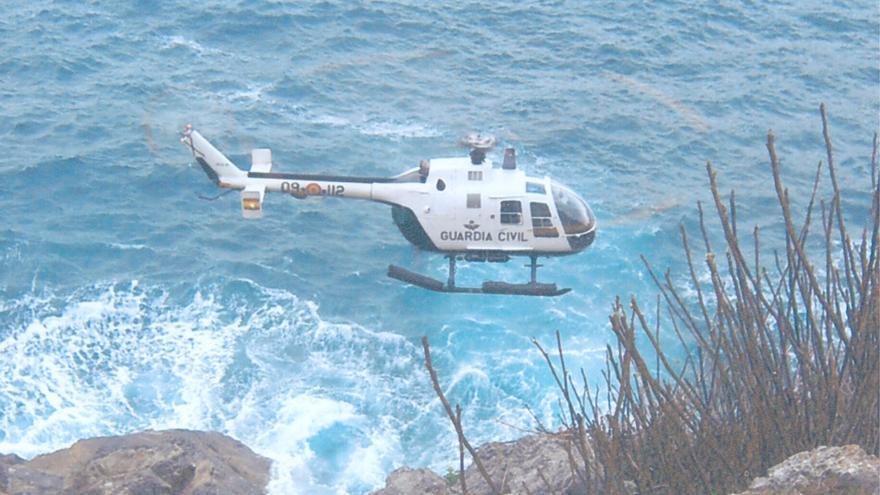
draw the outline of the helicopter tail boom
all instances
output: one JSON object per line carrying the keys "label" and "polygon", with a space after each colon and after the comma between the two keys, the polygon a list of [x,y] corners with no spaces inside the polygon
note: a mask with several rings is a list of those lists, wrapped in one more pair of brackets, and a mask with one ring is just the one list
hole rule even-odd
{"label": "helicopter tail boom", "polygon": [[236,189],[244,189],[247,174],[236,166],[225,156],[220,152],[197,131],[193,129],[191,125],[187,125],[180,142],[189,147],[195,158],[210,180],[220,187]]}
{"label": "helicopter tail boom", "polygon": [[417,176],[408,175],[388,178],[374,177],[357,177],[317,174],[291,173],[281,173],[272,171],[272,155],[270,149],[252,149],[251,154],[251,167],[249,171],[241,170],[190,125],[187,124],[180,141],[191,150],[196,160],[211,181],[220,188],[241,190],[241,202],[243,217],[248,218],[261,218],[264,196],[270,192],[281,192],[299,199],[315,196],[322,196],[390,202],[394,199],[393,191],[385,187],[373,188],[394,183],[419,180]]}

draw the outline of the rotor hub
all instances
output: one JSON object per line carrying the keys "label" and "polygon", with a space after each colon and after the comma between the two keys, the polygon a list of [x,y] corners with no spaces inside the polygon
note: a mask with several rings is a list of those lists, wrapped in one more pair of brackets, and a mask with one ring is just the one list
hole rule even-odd
{"label": "rotor hub", "polygon": [[461,139],[461,144],[470,148],[473,150],[478,150],[485,153],[492,149],[496,143],[495,137],[491,135],[483,135],[479,133],[469,133]]}

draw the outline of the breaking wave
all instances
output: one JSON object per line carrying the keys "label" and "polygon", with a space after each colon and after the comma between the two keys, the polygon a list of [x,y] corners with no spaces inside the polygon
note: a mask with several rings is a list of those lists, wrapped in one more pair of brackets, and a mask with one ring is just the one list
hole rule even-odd
{"label": "breaking wave", "polygon": [[8,302],[2,309],[4,320],[14,323],[0,342],[0,373],[6,378],[0,385],[0,452],[14,452],[28,457],[65,447],[82,438],[148,429],[185,428],[217,430],[233,436],[274,461],[272,493],[320,493],[340,485],[356,491],[381,485],[390,466],[402,462],[401,432],[407,428],[402,423],[415,416],[430,399],[421,377],[418,349],[401,336],[371,331],[356,325],[323,321],[315,304],[283,291],[262,288],[247,280],[236,280],[224,286],[168,289],[132,282],[85,287],[69,295],[27,295]]}

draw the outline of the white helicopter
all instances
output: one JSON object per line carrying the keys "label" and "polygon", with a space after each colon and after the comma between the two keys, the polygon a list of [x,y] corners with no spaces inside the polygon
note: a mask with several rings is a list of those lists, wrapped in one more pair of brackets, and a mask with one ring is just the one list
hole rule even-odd
{"label": "white helicopter", "polygon": [[[440,292],[544,296],[556,296],[570,292],[569,288],[558,289],[555,283],[537,282],[537,257],[569,255],[582,251],[594,241],[597,225],[594,215],[585,201],[570,189],[548,178],[530,177],[517,168],[514,148],[506,148],[501,166],[494,166],[486,154],[495,144],[494,138],[471,134],[462,141],[471,148],[470,157],[423,159],[417,167],[389,178],[343,176],[273,172],[270,149],[252,149],[250,171],[240,170],[191,126],[187,125],[180,141],[192,151],[196,161],[218,187],[241,191],[242,214],[246,218],[261,218],[264,197],[267,192],[282,192],[299,199],[315,196],[372,200],[392,205],[392,219],[405,238],[419,248],[445,254],[450,263],[447,283],[394,265],[388,266],[388,276],[419,287]],[[531,278],[528,283],[485,282],[479,287],[460,287],[455,284],[456,260],[506,262],[518,255],[530,257]]]}

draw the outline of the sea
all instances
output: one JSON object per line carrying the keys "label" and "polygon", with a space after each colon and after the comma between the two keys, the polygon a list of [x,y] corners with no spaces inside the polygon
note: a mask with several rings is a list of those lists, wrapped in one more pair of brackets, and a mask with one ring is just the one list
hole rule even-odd
{"label": "sea", "polygon": [[[273,460],[270,494],[363,494],[383,486],[386,475],[400,466],[429,467],[442,474],[458,464],[456,436],[430,384],[419,338],[427,335],[441,385],[450,401],[463,407],[464,432],[473,444],[514,439],[535,430],[537,423],[559,428],[559,392],[533,340],[552,349],[559,331],[570,370],[582,369],[591,387],[602,387],[606,348],[617,348],[608,320],[617,297],[626,308],[634,298],[654,322],[658,292],[640,256],[689,294],[679,227],[699,239],[698,201],[705,206],[707,228],[717,237],[718,223],[708,186],[706,163],[711,160],[724,196],[735,190],[740,235],[748,244],[753,225],[761,226],[761,245],[768,253],[785,245],[765,141],[772,128],[796,216],[802,219],[818,163],[826,161],[819,104],[826,104],[846,222],[858,233],[870,218],[871,151],[880,113],[880,9],[875,1],[567,1],[308,2],[209,0],[83,1],[2,1],[0,28],[0,452],[30,457],[69,446],[80,438],[180,427],[220,431]],[[495,135],[500,147],[515,147],[520,167],[535,176],[551,176],[584,196],[599,219],[597,241],[583,254],[541,260],[539,278],[573,290],[557,298],[438,294],[385,277],[391,263],[444,280],[447,260],[408,244],[394,225],[387,204],[268,195],[261,221],[243,220],[237,192],[222,197],[178,140],[189,122],[245,170],[252,147],[271,147],[276,171],[391,176],[418,165],[421,159],[466,155],[458,140],[469,131]],[[458,284],[527,280],[524,258],[504,264],[460,263]],[[681,355],[683,346],[666,327],[660,336],[669,356]],[[826,167],[818,196],[830,199]]]}

